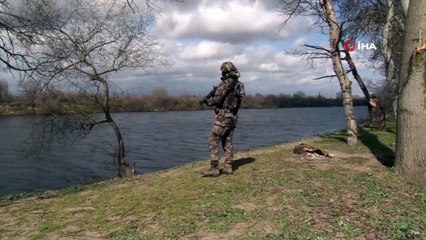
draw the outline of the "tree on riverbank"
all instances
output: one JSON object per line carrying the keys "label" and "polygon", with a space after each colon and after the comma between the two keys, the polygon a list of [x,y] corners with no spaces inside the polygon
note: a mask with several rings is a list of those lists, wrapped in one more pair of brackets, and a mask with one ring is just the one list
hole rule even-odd
{"label": "tree on riverbank", "polygon": [[363,56],[369,60],[370,64],[384,74],[385,79],[381,84],[376,87],[376,94],[381,96],[381,102],[387,110],[393,109],[396,117],[396,102],[398,89],[399,67],[401,64],[401,57],[405,17],[403,11],[403,6],[407,0],[372,0],[368,1],[360,0],[342,0],[344,6],[340,11],[344,19],[352,19],[352,21],[348,22],[345,30],[347,35],[353,38],[366,43],[374,43],[377,49],[364,52]]}
{"label": "tree on riverbank", "polygon": [[111,115],[111,104],[110,93],[111,83],[109,79],[111,74],[129,68],[137,68],[144,69],[162,66],[167,64],[160,51],[160,46],[156,40],[152,38],[146,28],[150,23],[150,16],[132,6],[133,1],[103,1],[77,0],[70,2],[53,1],[28,1],[21,14],[35,18],[43,19],[44,27],[40,29],[37,36],[38,46],[31,49],[34,55],[41,59],[45,59],[44,64],[38,67],[38,71],[32,73],[24,79],[24,83],[32,82],[32,86],[38,86],[38,92],[42,92],[56,85],[67,86],[71,89],[76,90],[90,97],[104,115],[103,119],[96,119],[82,111],[79,117],[65,118],[59,118],[49,116],[49,126],[53,126],[51,121],[70,121],[66,123],[60,123],[59,126],[69,127],[71,131],[79,131],[82,135],[89,134],[95,125],[108,124],[113,130],[118,144],[117,165],[117,172],[120,176],[122,172],[128,173],[130,168],[125,157],[125,145],[119,127]]}
{"label": "tree on riverbank", "polygon": [[337,17],[333,0],[323,0],[319,1],[303,0],[282,0],[278,2],[281,6],[281,12],[287,16],[287,22],[291,17],[300,16],[313,17],[316,21],[316,26],[328,31],[329,41],[329,48],[322,48],[325,52],[326,57],[331,58],[333,69],[339,82],[342,94],[342,98],[346,119],[347,141],[348,145],[352,146],[357,144],[358,139],[357,137],[358,133],[357,124],[353,108],[352,91],[351,81],[346,74],[342,63],[340,46],[343,35],[343,23],[341,23]]}

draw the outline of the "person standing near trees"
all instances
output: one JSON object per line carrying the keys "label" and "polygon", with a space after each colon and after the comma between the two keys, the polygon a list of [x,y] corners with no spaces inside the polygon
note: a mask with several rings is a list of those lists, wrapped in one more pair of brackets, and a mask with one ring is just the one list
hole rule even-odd
{"label": "person standing near trees", "polygon": [[219,145],[221,145],[225,153],[225,164],[223,170],[223,174],[233,174],[232,161],[233,163],[233,134],[238,122],[238,116],[237,114],[241,104],[242,99],[245,95],[245,91],[244,84],[238,80],[241,74],[232,62],[224,62],[219,69],[222,73],[221,82],[208,96],[200,100],[200,104],[205,104],[209,106],[216,106],[215,111],[216,115],[213,122],[213,126],[209,136],[209,148],[211,153],[210,164],[210,169],[202,173],[203,176],[208,177],[216,177],[220,175],[219,162]]}
{"label": "person standing near trees", "polygon": [[378,100],[375,95],[376,94],[372,94],[370,99],[369,100],[368,105],[369,119],[369,123],[370,125],[373,119],[373,114],[378,106],[379,102],[378,104]]}
{"label": "person standing near trees", "polygon": [[380,103],[375,94],[372,94],[368,104],[369,118],[369,125],[371,125],[373,121],[374,122],[379,126],[377,127],[381,130],[384,130],[385,127],[386,115],[385,111],[383,107]]}

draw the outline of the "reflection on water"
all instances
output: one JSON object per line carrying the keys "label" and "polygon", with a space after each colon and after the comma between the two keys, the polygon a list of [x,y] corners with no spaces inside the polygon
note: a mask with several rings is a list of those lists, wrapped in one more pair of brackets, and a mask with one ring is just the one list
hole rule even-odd
{"label": "reflection on water", "polygon": [[[8,116],[0,118],[0,168],[2,172],[0,176],[0,196],[10,193],[16,193],[26,191],[40,191],[63,188],[68,186],[115,177],[115,173],[113,169],[111,153],[115,144],[115,140],[112,130],[106,125],[97,128],[86,138],[71,145],[63,145],[55,146],[47,153],[43,153],[37,156],[29,154],[24,143],[38,117],[28,116]],[[199,160],[209,159],[208,136],[214,114],[213,111],[182,111],[176,112],[118,113],[113,115],[119,124],[126,144],[127,158],[128,163],[135,162],[138,174],[165,169]],[[240,151],[292,141],[345,128],[344,113],[343,108],[334,107],[332,108],[296,108],[274,109],[244,109],[240,110],[238,125],[234,135],[235,150]],[[367,109],[363,107],[356,107],[356,111],[358,119],[367,117]]]}

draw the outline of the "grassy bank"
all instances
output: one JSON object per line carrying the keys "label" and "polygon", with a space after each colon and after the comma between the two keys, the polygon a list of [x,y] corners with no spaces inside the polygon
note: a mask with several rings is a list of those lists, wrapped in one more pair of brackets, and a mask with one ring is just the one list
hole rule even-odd
{"label": "grassy bank", "polygon": [[235,175],[215,178],[202,178],[199,173],[209,165],[206,161],[189,164],[181,167],[128,179],[113,180],[87,186],[71,188],[13,200],[3,199],[0,203],[0,238],[6,239],[23,237],[40,239],[258,239],[426,239],[426,186],[408,182],[396,175],[393,169],[385,166],[392,163],[395,137],[395,123],[391,122],[386,132],[380,132],[369,129],[361,129],[360,145],[350,149],[344,142],[344,136],[341,132],[304,141],[334,154],[335,158],[309,159],[299,159],[292,156],[292,148],[296,143],[274,146],[236,154]]}

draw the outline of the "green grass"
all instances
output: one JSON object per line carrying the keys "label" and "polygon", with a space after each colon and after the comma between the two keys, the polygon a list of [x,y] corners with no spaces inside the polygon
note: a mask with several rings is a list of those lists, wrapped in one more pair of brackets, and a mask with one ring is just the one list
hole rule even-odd
{"label": "green grass", "polygon": [[387,130],[382,132],[367,128],[361,129],[360,142],[357,147],[349,147],[344,142],[344,133],[339,132],[305,141],[337,156],[331,159],[296,159],[292,157],[292,148],[296,143],[275,146],[237,154],[235,163],[238,167],[234,175],[215,178],[202,178],[199,173],[209,166],[207,162],[196,162],[168,170],[127,179],[117,179],[86,186],[81,186],[40,194],[9,195],[0,201],[0,239],[6,239],[23,237],[31,239],[56,239],[62,237],[74,238],[143,239],[316,239],[426,239],[426,188],[418,183],[409,182],[398,176],[392,168],[382,164],[383,160],[392,160],[395,139],[394,122],[389,122]]}

